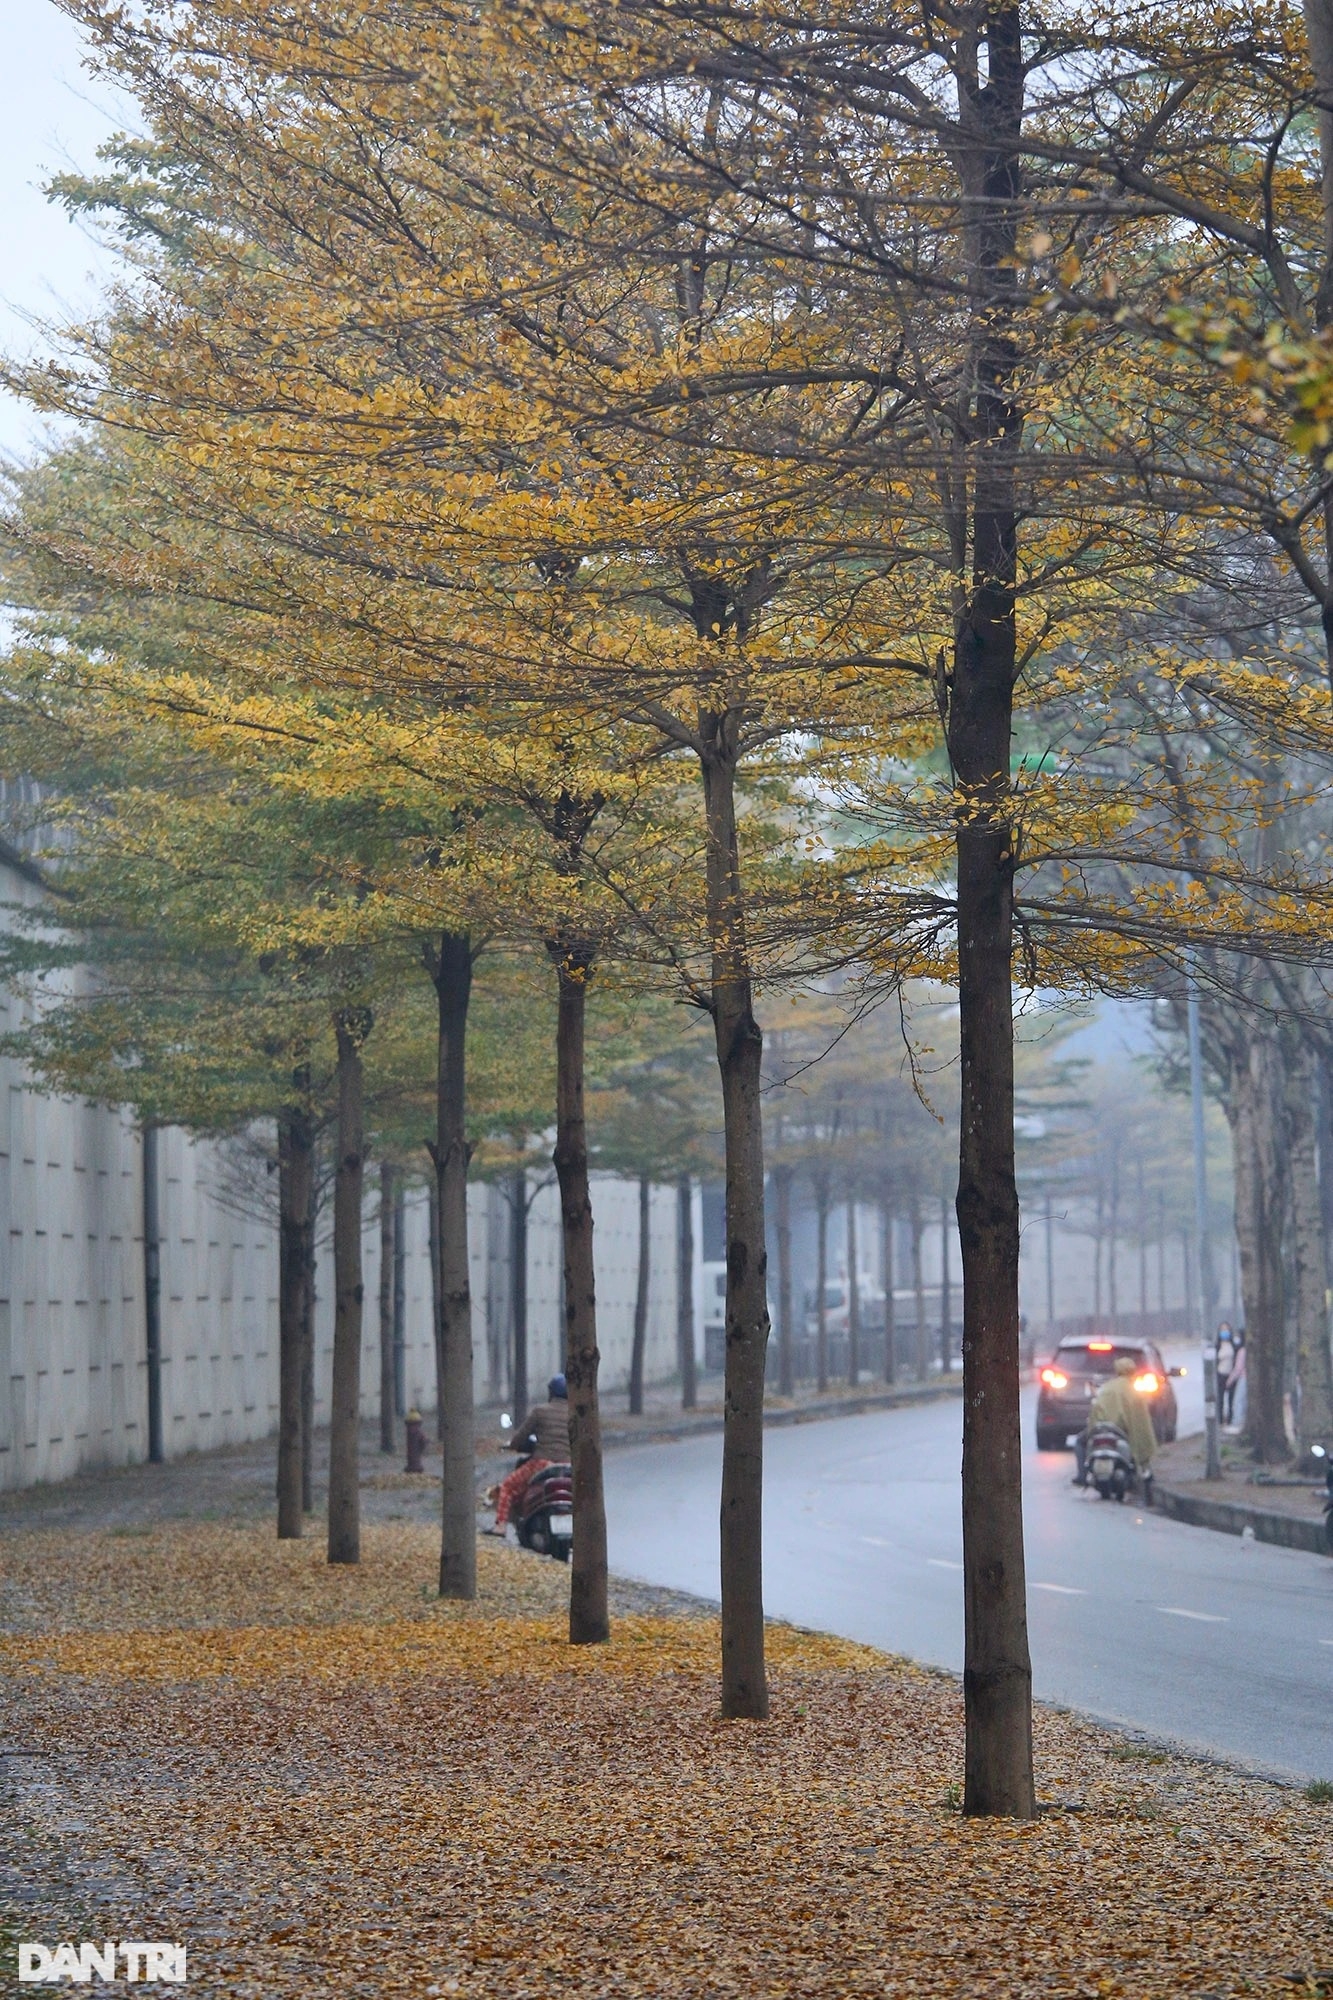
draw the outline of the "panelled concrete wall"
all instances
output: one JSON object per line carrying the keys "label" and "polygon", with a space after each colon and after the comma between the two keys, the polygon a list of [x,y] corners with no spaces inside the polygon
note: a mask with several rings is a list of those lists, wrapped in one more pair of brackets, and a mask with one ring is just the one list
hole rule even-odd
{"label": "panelled concrete wall", "polygon": [[[141,1138],[126,1116],[42,1095],[0,1062],[0,1489],[66,1478],[86,1468],[139,1462],[147,1453]],[[237,1163],[226,1147],[169,1130],[159,1134],[164,1442],[168,1457],[269,1436],[277,1423],[277,1261],[275,1220],[238,1199]],[[638,1188],[608,1175],[593,1183],[603,1391],[614,1404],[623,1397],[629,1374],[638,1250]],[[502,1189],[477,1184],[468,1191],[477,1394],[494,1403],[509,1399],[511,1339],[508,1206]],[[427,1195],[421,1186],[405,1196],[404,1405],[434,1410],[435,1375]],[[529,1368],[534,1395],[560,1364],[558,1201],[553,1188],[542,1188],[531,1205],[528,1242]],[[650,1207],[652,1263],[645,1373],[650,1384],[676,1372],[675,1192],[654,1188]],[[367,1193],[362,1391],[367,1416],[377,1409],[380,1379],[378,1297],[380,1242],[377,1189]],[[332,1357],[332,1245],[324,1228],[317,1249],[316,1417],[326,1421]],[[258,1148],[249,1147],[246,1167],[254,1173]]]}
{"label": "panelled concrete wall", "polygon": [[[131,1464],[147,1457],[142,1141],[128,1114],[44,1094],[14,1060],[0,1061],[0,1490],[69,1477],[86,1467]],[[218,1145],[167,1129],[158,1141],[164,1443],[168,1456],[269,1436],[277,1422],[277,1194],[261,1140]],[[509,1398],[512,1331],[509,1210],[505,1189],[477,1184],[468,1192],[476,1393],[495,1402]],[[614,1401],[628,1380],[638,1253],[638,1185],[601,1174],[593,1181],[603,1383]],[[537,1391],[561,1363],[559,1203],[553,1184],[538,1187],[530,1209],[528,1238],[529,1380]],[[403,1379],[405,1405],[434,1410],[435,1366],[426,1189],[407,1189]],[[651,1199],[652,1274],[646,1367],[650,1383],[676,1372],[675,1193],[663,1187]],[[378,1177],[372,1165],[367,1177],[362,1397],[367,1416],[377,1411],[380,1379]],[[327,1418],[333,1327],[332,1249],[326,1217],[317,1246],[316,1416]],[[43,903],[41,887],[0,856],[0,907]],[[0,990],[0,1032],[22,1027],[26,1003]]]}

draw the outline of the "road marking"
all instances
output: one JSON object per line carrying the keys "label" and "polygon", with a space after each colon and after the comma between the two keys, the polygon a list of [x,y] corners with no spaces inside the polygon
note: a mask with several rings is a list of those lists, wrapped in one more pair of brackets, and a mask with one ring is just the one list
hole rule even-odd
{"label": "road marking", "polygon": [[1326,1647],[1333,1647],[1333,1639],[1321,1639],[1318,1643]]}
{"label": "road marking", "polygon": [[885,1539],[861,1534],[859,1538],[862,1543],[879,1548],[890,1548],[896,1546],[891,1542]]}
{"label": "road marking", "polygon": [[1033,1582],[1030,1587],[1036,1590],[1041,1590],[1053,1593],[1075,1596],[1083,1596],[1089,1594],[1084,1589],[1047,1582]]}
{"label": "road marking", "polygon": [[1157,1606],[1153,1607],[1165,1615],[1172,1615],[1200,1622],[1229,1622],[1227,1617],[1217,1614],[1209,1614],[1179,1607]]}
{"label": "road marking", "polygon": [[963,1570],[963,1563],[934,1558],[926,1558],[928,1565],[944,1568],[948,1570],[960,1572]]}

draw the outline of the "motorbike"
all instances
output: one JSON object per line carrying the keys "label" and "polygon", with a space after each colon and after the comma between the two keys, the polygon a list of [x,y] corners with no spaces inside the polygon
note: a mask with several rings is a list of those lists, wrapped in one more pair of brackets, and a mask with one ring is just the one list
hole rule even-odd
{"label": "motorbike", "polygon": [[518,1543],[534,1552],[569,1562],[573,1530],[572,1495],[572,1467],[567,1464],[550,1464],[533,1476],[521,1495],[513,1517]]}
{"label": "motorbike", "polygon": [[566,1464],[552,1464],[535,1474],[523,1492],[515,1516],[515,1528],[519,1543],[537,1553],[568,1562],[572,1544],[573,1521],[572,1508],[572,1468]]}
{"label": "motorbike", "polygon": [[1092,1429],[1086,1444],[1086,1474],[1103,1500],[1114,1499],[1123,1503],[1136,1481],[1136,1469],[1128,1440],[1119,1428],[1109,1423],[1100,1423]]}

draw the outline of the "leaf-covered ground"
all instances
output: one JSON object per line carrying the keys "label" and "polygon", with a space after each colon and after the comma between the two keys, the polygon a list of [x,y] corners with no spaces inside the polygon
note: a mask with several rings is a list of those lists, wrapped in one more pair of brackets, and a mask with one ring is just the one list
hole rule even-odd
{"label": "leaf-covered ground", "polygon": [[716,1622],[704,1616],[621,1616],[611,1648],[568,1650],[562,1634],[563,1569],[484,1544],[480,1602],[443,1606],[431,1596],[434,1534],[412,1523],[370,1527],[359,1571],[328,1571],[317,1541],[279,1546],[262,1527],[172,1523],[134,1535],[11,1532],[0,1547],[0,1744],[4,1744],[1,1858],[12,1937],[169,1938],[189,1945],[192,1992],[206,1995],[583,1996],[1289,1995],[1333,1963],[1333,1807],[1217,1767],[1160,1754],[1055,1712],[1038,1718],[1041,1796],[1052,1807],[1030,1826],[969,1822],[957,1811],[962,1704],[952,1681],[850,1644],[773,1627],[773,1720],[725,1725],[716,1718]]}

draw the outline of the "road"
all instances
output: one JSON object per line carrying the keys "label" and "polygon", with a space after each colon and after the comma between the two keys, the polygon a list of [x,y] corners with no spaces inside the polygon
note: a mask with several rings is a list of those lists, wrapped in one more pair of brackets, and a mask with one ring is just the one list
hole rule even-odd
{"label": "road", "polygon": [[[1072,1488],[1073,1455],[1035,1452],[1030,1398],[1024,1411],[1027,1560],[1031,1640],[1037,1696],[1283,1777],[1333,1777],[1333,1561],[1189,1527]],[[945,1402],[769,1430],[766,1440],[765,1596],[768,1613],[958,1671],[962,1664],[959,1404]],[[717,1517],[721,1440],[716,1434],[609,1453],[606,1461],[611,1564],[616,1573],[717,1598]],[[1181,1398],[1183,1429],[1196,1428],[1197,1388],[1187,1381]]]}

